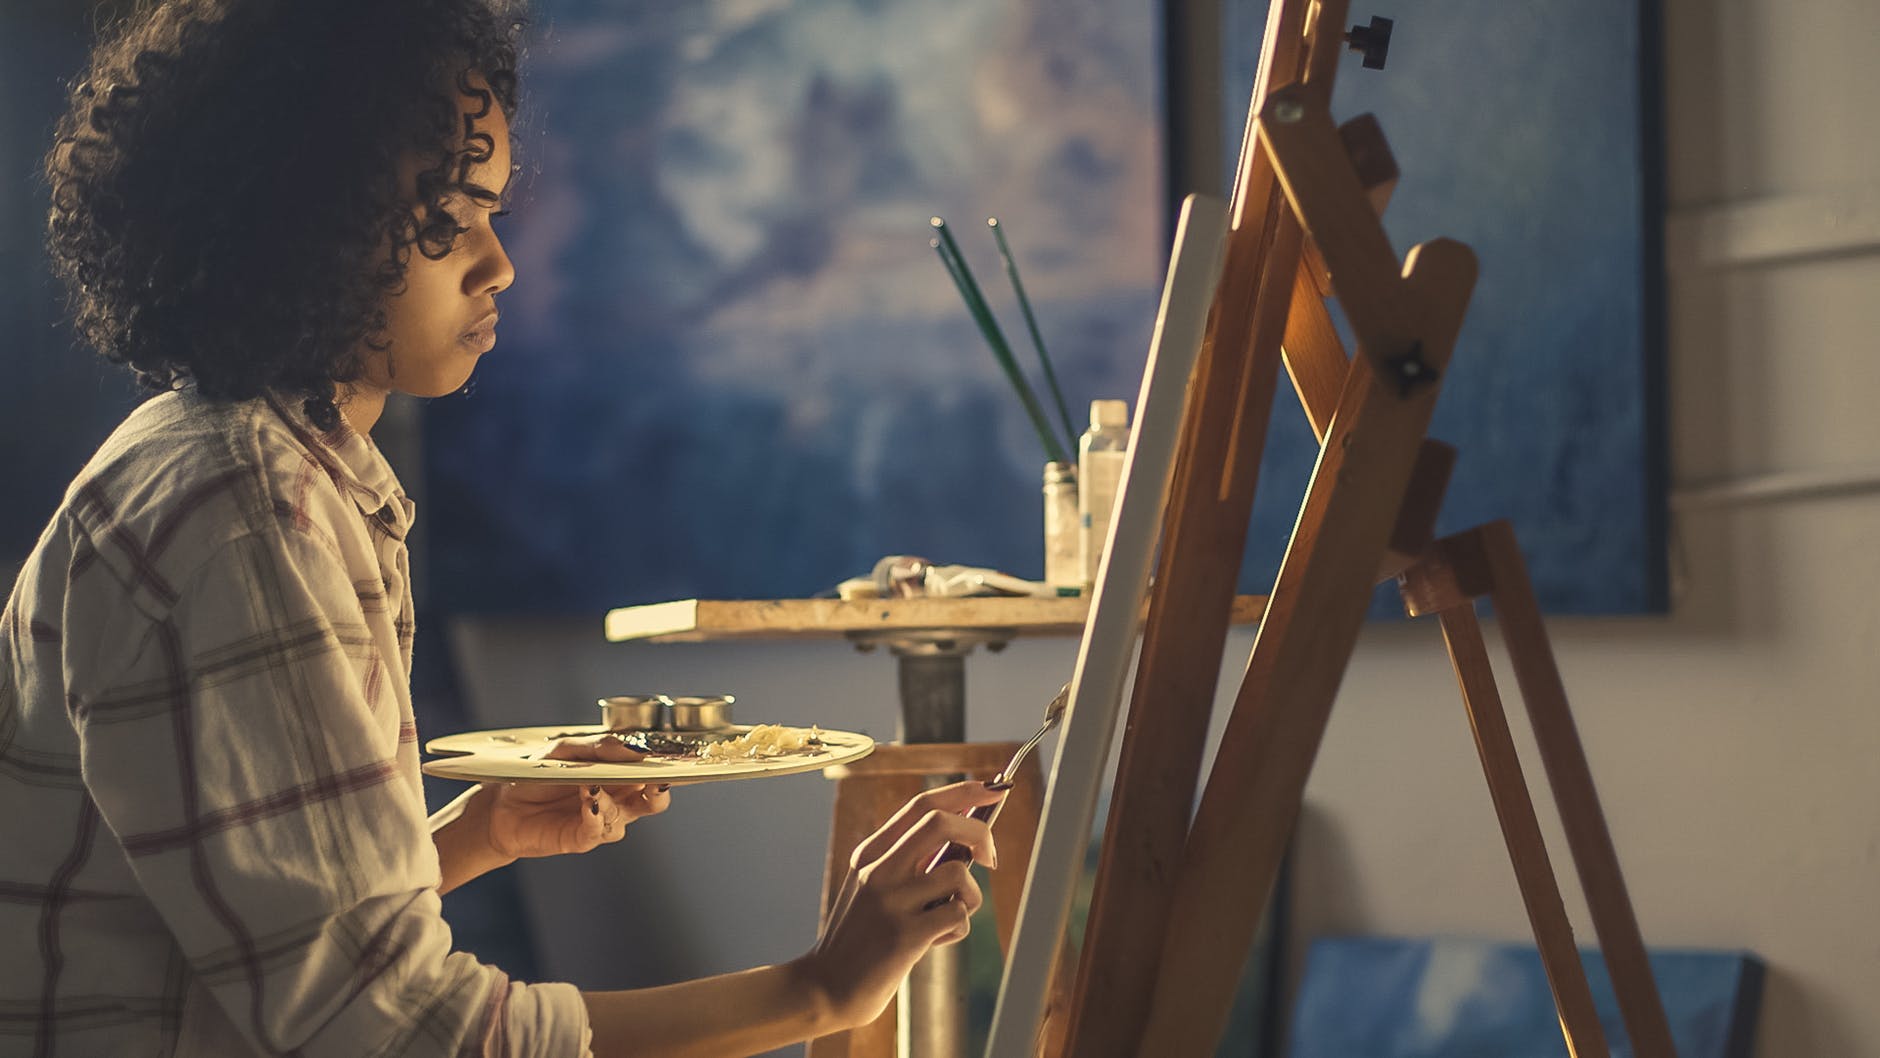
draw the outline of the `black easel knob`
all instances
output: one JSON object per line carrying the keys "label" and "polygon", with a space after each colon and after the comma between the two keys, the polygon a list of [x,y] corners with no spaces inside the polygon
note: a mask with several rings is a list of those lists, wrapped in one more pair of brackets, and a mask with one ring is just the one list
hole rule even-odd
{"label": "black easel knob", "polygon": [[1387,370],[1387,378],[1394,382],[1400,397],[1407,397],[1420,388],[1438,381],[1441,372],[1424,360],[1420,341],[1414,341],[1406,351],[1396,356],[1384,358],[1383,364]]}
{"label": "black easel knob", "polygon": [[1392,19],[1373,15],[1368,26],[1353,26],[1347,34],[1348,48],[1352,51],[1360,51],[1364,53],[1362,64],[1367,69],[1384,69],[1394,24]]}

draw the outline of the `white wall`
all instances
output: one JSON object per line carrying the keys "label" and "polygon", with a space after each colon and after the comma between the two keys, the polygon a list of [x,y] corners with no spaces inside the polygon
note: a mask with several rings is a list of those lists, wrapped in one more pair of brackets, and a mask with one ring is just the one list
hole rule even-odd
{"label": "white wall", "polygon": [[[1753,949],[1769,965],[1758,1058],[1880,1055],[1880,730],[1880,495],[1854,493],[1684,510],[1673,519],[1674,612],[1669,618],[1552,621],[1550,628],[1643,928],[1650,944]],[[1869,0],[1667,0],[1672,277],[1670,295],[1672,469],[1679,486],[1787,472],[1866,470],[1880,464],[1880,145],[1871,108],[1880,101],[1880,6]],[[1301,834],[1296,930],[1525,937],[1527,928],[1436,629],[1419,624],[1370,628],[1359,645],[1311,783]],[[809,944],[830,791],[820,778],[803,777],[683,792],[671,814],[586,862],[524,866],[553,973],[596,986],[637,983],[788,957]],[[763,716],[892,731],[893,663],[840,645],[606,646],[596,620],[563,626],[476,625],[458,636],[481,719],[501,723],[584,716],[592,697],[640,688],[738,691]],[[1071,643],[1031,642],[970,661],[970,735],[987,739],[1022,736],[1073,660]],[[1529,743],[1522,742],[1543,815],[1551,809]],[[1570,894],[1575,891],[1557,826],[1548,834]],[[1590,940],[1584,908],[1570,895],[1577,928]],[[1230,657],[1245,657],[1249,636],[1230,641]]]}

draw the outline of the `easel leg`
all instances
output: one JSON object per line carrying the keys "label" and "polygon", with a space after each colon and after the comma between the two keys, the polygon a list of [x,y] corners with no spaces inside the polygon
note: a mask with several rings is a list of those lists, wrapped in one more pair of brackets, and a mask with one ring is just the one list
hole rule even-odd
{"label": "easel leg", "polygon": [[1602,1058],[1609,1052],[1507,722],[1472,601],[1465,599],[1438,614],[1444,637],[1455,670],[1505,842],[1550,985],[1570,1054],[1584,1058]]}
{"label": "easel leg", "polygon": [[1640,1058],[1675,1058],[1676,1051],[1623,876],[1527,572],[1510,523],[1497,520],[1470,533],[1492,580],[1491,598],[1539,748],[1540,755],[1562,817],[1564,830],[1634,1052]]}

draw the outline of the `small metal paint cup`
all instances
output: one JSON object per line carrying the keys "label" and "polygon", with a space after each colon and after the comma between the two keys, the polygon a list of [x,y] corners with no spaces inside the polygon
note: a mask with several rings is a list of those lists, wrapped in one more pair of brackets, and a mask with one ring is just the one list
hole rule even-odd
{"label": "small metal paint cup", "polygon": [[729,695],[704,697],[675,697],[670,699],[672,727],[676,731],[707,731],[723,729],[732,726],[731,706],[735,699]]}
{"label": "small metal paint cup", "polygon": [[663,726],[665,706],[669,703],[664,695],[621,695],[597,699],[601,714],[601,723],[610,731],[660,730]]}

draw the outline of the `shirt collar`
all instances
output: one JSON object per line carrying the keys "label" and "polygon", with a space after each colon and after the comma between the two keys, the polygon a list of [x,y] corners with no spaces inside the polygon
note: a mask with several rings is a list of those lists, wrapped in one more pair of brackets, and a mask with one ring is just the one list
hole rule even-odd
{"label": "shirt collar", "polygon": [[392,467],[369,437],[354,430],[342,416],[333,430],[321,430],[308,420],[301,399],[273,393],[266,398],[268,404],[322,466],[340,490],[351,497],[364,515],[375,518],[401,538],[409,526],[413,511]]}

